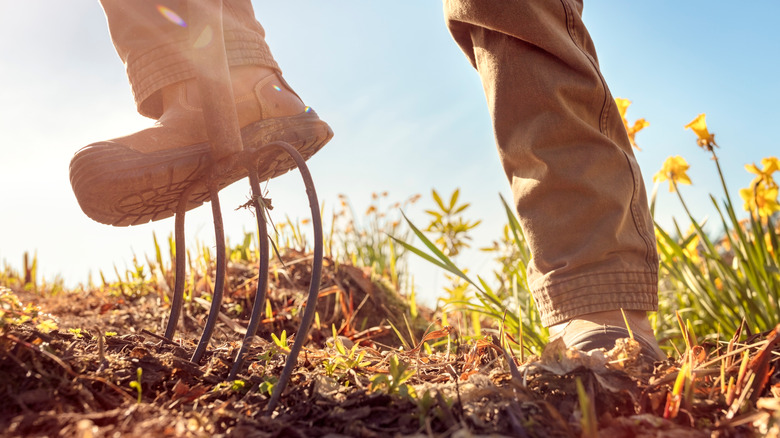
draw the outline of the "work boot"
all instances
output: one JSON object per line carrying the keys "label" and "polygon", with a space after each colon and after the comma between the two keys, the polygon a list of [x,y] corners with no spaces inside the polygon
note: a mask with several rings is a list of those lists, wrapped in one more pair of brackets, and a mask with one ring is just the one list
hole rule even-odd
{"label": "work boot", "polygon": [[[549,328],[550,332],[550,342],[562,337],[566,347],[578,349],[585,352],[601,348],[611,350],[618,339],[631,337],[620,310],[587,314],[563,323],[557,324]],[[625,311],[626,318],[634,338],[641,346],[641,354],[646,358],[652,361],[659,361],[667,358],[660,349],[646,313],[642,311]]]}
{"label": "work boot", "polygon": [[[191,188],[186,209],[194,208],[211,199],[204,178],[213,163],[196,80],[191,79],[162,88],[163,113],[153,126],[133,134],[89,145],[76,152],[70,164],[70,180],[79,204],[86,215],[101,223],[117,226],[137,225],[173,216],[184,191]],[[230,69],[244,150],[250,150],[275,141],[289,142],[307,160],[333,137],[332,130],[297,95],[278,73],[265,67],[247,66]],[[259,180],[264,181],[280,175],[296,167],[295,162],[286,154],[276,148],[262,153],[259,163]],[[247,176],[248,172],[243,167],[221,175],[217,185],[221,189]]]}

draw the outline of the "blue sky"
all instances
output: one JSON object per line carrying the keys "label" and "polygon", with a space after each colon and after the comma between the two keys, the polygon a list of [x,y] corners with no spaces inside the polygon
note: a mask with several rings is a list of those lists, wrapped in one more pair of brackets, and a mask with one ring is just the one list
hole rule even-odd
{"label": "blue sky", "polygon": [[[320,198],[330,211],[341,192],[348,195],[358,213],[366,209],[372,192],[389,191],[391,200],[400,200],[420,192],[424,199],[408,213],[422,224],[432,187],[444,194],[461,187],[462,199],[472,202],[471,215],[484,221],[474,234],[476,248],[496,238],[504,221],[498,194],[509,196],[508,184],[499,165],[481,83],[445,29],[439,1],[287,0],[254,2],[257,15],[267,32],[269,43],[291,86],[332,126],[337,136],[310,162]],[[96,1],[0,0],[0,183],[4,200],[0,220],[0,261],[19,269],[24,251],[37,251],[42,274],[49,279],[61,274],[70,285],[86,281],[88,273],[123,271],[135,255],[151,254],[152,232],[164,237],[174,229],[172,220],[130,228],[113,228],[93,222],[79,210],[68,181],[68,164],[74,152],[83,145],[140,130],[151,122],[136,114],[123,68],[111,44],[102,10]],[[780,152],[773,130],[778,111],[780,64],[775,22],[780,6],[776,1],[733,2],[673,1],[636,2],[603,0],[586,2],[584,17],[598,50],[602,70],[614,95],[633,100],[628,119],[646,118],[651,126],[636,136],[643,150],[637,154],[649,192],[653,176],[668,155],[683,155],[691,165],[692,186],[682,190],[696,215],[713,217],[707,194],[723,197],[713,165],[683,126],[703,111],[715,137],[732,196],[751,179],[742,166]],[[283,176],[268,186],[277,214],[305,217],[306,205],[297,176]],[[228,207],[244,203],[248,189],[242,183],[223,191],[227,234],[235,240],[252,227],[252,216]],[[440,292],[441,278],[429,268],[414,264],[419,293],[429,300]],[[208,208],[187,216],[189,238],[212,242]],[[683,214],[675,198],[662,187],[655,218],[665,225]],[[460,261],[477,273],[491,266],[477,251],[463,255]]]}

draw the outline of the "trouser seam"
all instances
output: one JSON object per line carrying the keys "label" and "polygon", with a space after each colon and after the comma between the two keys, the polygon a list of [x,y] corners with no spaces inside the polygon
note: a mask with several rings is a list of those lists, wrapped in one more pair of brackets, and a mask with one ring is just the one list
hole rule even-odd
{"label": "trouser seam", "polygon": [[[600,116],[599,128],[601,133],[610,138],[614,137],[608,133],[610,108],[609,101],[610,93],[605,80],[595,60],[579,43],[572,10],[566,0],[560,0],[563,6],[566,14],[567,31],[572,41],[579,51],[587,58],[598,77],[601,82],[604,93],[604,99]],[[631,175],[633,186],[632,194],[629,206],[631,211],[632,220],[636,230],[645,245],[645,263],[652,272],[657,272],[657,268],[654,266],[652,245],[645,233],[642,230],[642,222],[637,211],[636,199],[638,194],[638,187],[636,173],[627,154],[621,149],[627,162]]]}
{"label": "trouser seam", "polygon": [[597,75],[604,91],[604,99],[599,120],[599,129],[602,134],[607,135],[609,112],[610,105],[608,105],[610,94],[605,79],[601,73],[595,60],[579,43],[575,26],[574,25],[574,19],[572,10],[566,0],[560,0],[566,15],[567,31],[574,45],[586,58]]}
{"label": "trouser seam", "polygon": [[645,261],[649,269],[653,272],[657,272],[657,267],[654,262],[655,256],[654,258],[653,244],[643,230],[642,221],[640,217],[640,213],[637,210],[636,200],[639,190],[639,186],[637,180],[637,176],[627,153],[623,152],[623,153],[632,176],[633,187],[632,196],[630,202],[630,206],[632,218],[636,230],[645,245],[646,250],[645,255]]}

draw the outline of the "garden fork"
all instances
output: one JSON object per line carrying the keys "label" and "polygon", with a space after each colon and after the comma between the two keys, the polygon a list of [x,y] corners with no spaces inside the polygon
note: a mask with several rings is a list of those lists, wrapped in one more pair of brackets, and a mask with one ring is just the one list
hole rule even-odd
{"label": "garden fork", "polygon": [[[257,330],[266,298],[269,261],[269,246],[264,208],[258,174],[258,156],[269,148],[278,148],[289,154],[296,163],[304,181],[311,211],[314,234],[313,267],[307,302],[300,326],[284,367],[267,406],[267,413],[272,412],[289,380],[314,318],[322,268],[323,245],[322,240],[322,226],[318,202],[311,176],[303,158],[290,144],[278,140],[247,151],[243,146],[232,88],[223,34],[222,17],[222,0],[191,0],[188,4],[190,17],[189,30],[194,53],[193,63],[198,74],[197,82],[203,101],[203,115],[211,147],[213,164],[203,177],[210,194],[214,222],[217,253],[215,286],[208,318],[199,343],[192,357],[192,362],[199,362],[207,348],[220,310],[226,274],[226,246],[218,192],[222,176],[241,166],[247,168],[252,194],[251,203],[254,207],[259,234],[259,276],[256,295],[250,319],[242,345],[235,358],[228,379],[234,379],[242,367],[245,354]],[[173,338],[183,303],[186,253],[183,221],[191,189],[184,192],[179,201],[175,217],[175,246],[176,260],[175,283],[172,305],[165,336],[169,341]]]}

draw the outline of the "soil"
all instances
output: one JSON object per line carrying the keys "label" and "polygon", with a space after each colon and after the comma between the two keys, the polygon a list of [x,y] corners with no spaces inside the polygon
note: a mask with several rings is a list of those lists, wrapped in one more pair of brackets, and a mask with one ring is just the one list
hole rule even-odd
{"label": "soil", "polygon": [[[305,254],[287,253],[285,269],[270,276],[269,309],[236,382],[226,380],[251,308],[257,276],[252,267],[232,263],[221,318],[204,358],[198,364],[190,361],[208,312],[200,298],[187,301],[173,342],[161,338],[170,309],[165,295],[171,286],[164,279],[143,293],[111,290],[73,291],[54,295],[13,290],[21,302],[34,304],[55,319],[58,329],[48,332],[33,320],[0,326],[0,428],[3,436],[92,437],[402,437],[629,437],[780,436],[780,331],[739,336],[729,345],[698,345],[661,363],[642,360],[633,341],[620,342],[613,351],[584,353],[551,343],[540,357],[517,356],[512,367],[497,336],[466,342],[452,329],[434,325],[432,312],[421,309],[417,319],[403,318],[410,313],[406,301],[363,269],[326,262],[318,308],[319,317],[299,358],[291,380],[274,411],[268,412],[269,391],[287,359],[285,348],[275,342],[270,334],[296,334],[309,280]],[[450,341],[450,351],[418,347],[427,328],[429,341]],[[417,348],[403,347],[396,329],[407,339],[414,337]],[[209,279],[201,279],[194,289],[208,292]],[[332,326],[340,331],[334,341]]]}

